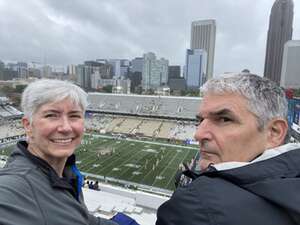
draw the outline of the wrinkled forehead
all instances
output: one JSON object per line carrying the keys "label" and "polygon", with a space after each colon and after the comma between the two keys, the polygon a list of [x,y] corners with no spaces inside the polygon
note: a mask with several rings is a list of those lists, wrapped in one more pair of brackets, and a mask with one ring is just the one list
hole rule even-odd
{"label": "wrinkled forehead", "polygon": [[207,93],[203,98],[199,106],[199,107],[198,111],[200,115],[203,115],[220,111],[224,109],[237,113],[241,111],[248,111],[248,108],[247,99],[243,96],[237,93],[232,93],[226,92],[228,93],[222,93],[218,94],[214,93]]}

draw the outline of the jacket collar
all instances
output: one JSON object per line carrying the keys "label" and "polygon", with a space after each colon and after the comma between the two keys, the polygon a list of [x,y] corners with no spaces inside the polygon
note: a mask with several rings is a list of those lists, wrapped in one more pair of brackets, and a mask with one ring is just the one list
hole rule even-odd
{"label": "jacket collar", "polygon": [[63,177],[61,178],[57,175],[56,171],[44,160],[34,155],[28,151],[27,146],[28,148],[28,143],[25,141],[18,141],[17,146],[21,151],[23,155],[27,158],[35,165],[40,168],[43,173],[47,176],[49,180],[51,185],[53,188],[64,189],[68,190],[74,197],[78,196],[77,180],[76,176],[72,171],[71,167],[75,165],[76,159],[74,154],[72,155],[67,159],[65,167],[63,173]]}
{"label": "jacket collar", "polygon": [[282,145],[278,147],[272,149],[268,149],[264,151],[261,155],[250,162],[233,162],[235,161],[230,162],[226,162],[212,165],[215,169],[219,171],[237,168],[244,166],[245,166],[272,158],[278,156],[282,154],[293,150],[300,149],[300,144],[298,143],[287,143],[289,144]]}
{"label": "jacket collar", "polygon": [[300,158],[300,144],[291,143],[289,144],[283,145],[277,148],[267,150],[260,156],[254,160],[250,162],[232,162],[210,165],[206,170],[196,173],[188,169],[182,172],[185,176],[194,180],[201,176],[216,177],[222,177],[233,182],[237,184],[246,184],[270,178],[281,177],[294,177],[296,173],[299,177],[300,166],[299,162]]}

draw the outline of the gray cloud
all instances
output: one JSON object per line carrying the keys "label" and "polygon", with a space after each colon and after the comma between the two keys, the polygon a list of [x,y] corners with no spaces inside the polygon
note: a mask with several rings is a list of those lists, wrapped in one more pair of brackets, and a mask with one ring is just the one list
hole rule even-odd
{"label": "gray cloud", "polygon": [[[149,51],[155,52],[157,56],[169,59],[171,64],[178,64],[183,65],[185,60],[185,49],[189,47],[190,37],[190,28],[192,20],[207,19],[216,19],[217,25],[217,31],[215,55],[215,75],[228,71],[240,71],[245,68],[262,75],[265,53],[267,31],[270,11],[274,0],[184,0],[153,0],[149,1],[143,0],[89,0],[85,1],[73,0],[14,0],[10,1],[0,0],[0,60],[38,61],[58,65],[64,65],[72,63],[80,63],[87,59],[106,58],[126,58],[131,59]],[[300,3],[294,0],[294,39],[300,39]]]}

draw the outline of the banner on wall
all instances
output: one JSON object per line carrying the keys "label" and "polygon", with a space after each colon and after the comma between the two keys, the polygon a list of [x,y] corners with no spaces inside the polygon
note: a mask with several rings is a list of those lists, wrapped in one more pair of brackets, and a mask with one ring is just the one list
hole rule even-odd
{"label": "banner on wall", "polygon": [[293,120],[292,129],[296,131],[296,132],[300,134],[300,101],[297,101],[294,105],[294,111]]}

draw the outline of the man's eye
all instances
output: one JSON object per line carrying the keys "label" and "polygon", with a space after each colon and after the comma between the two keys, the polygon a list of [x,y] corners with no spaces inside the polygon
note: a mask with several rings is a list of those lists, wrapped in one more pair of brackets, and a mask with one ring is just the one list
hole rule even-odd
{"label": "man's eye", "polygon": [[199,126],[203,120],[203,118],[197,118],[196,123],[195,121],[195,126]]}
{"label": "man's eye", "polygon": [[232,121],[232,119],[227,117],[222,117],[218,118],[219,123],[220,122],[224,122],[223,123]]}

